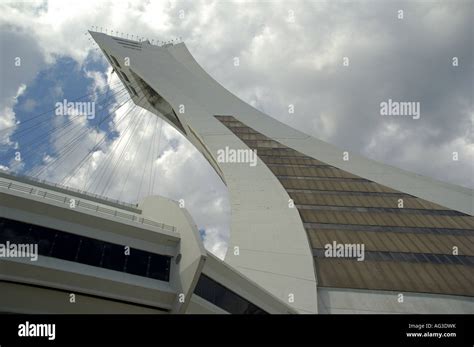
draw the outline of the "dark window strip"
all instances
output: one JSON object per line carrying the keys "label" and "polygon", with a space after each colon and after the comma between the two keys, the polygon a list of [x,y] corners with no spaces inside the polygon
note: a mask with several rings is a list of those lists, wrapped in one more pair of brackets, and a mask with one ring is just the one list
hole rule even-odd
{"label": "dark window strip", "polygon": [[[313,158],[303,155],[305,154],[293,154],[294,150],[290,149],[281,149],[283,148],[275,149],[265,148],[257,152],[258,157],[273,157],[287,159],[311,159],[318,160]],[[283,155],[281,152],[292,152],[291,155]],[[274,153],[267,154],[260,154],[263,152],[267,152],[271,150]],[[280,152],[281,153],[275,153],[276,152]]]}
{"label": "dark window strip", "polygon": [[[425,263],[437,264],[454,265],[474,266],[474,256],[445,254],[423,253],[399,252],[375,251],[364,251],[364,261],[387,261],[402,262]],[[314,257],[324,259],[333,259],[333,257],[325,257],[325,249],[319,248],[313,248],[312,251]],[[350,259],[356,261],[358,261],[356,257],[346,258],[334,257],[334,259]]]}
{"label": "dark window strip", "polygon": [[338,170],[339,169],[335,167],[327,164],[303,164],[283,163],[272,163],[268,162],[264,159],[260,158],[261,157],[269,157],[266,155],[258,155],[258,156],[267,166],[272,167],[285,167],[306,168],[327,169],[334,169]]}
{"label": "dark window strip", "polygon": [[128,41],[116,40],[119,41],[119,44],[132,47],[135,48],[140,49],[142,48],[141,44],[137,43],[129,42]]}
{"label": "dark window strip", "polygon": [[134,45],[127,43],[119,43],[122,47],[127,48],[128,48],[136,50],[141,51],[141,46]]}
{"label": "dark window strip", "polygon": [[266,314],[268,313],[247,300],[204,274],[201,275],[195,288],[194,293],[200,297],[230,313],[235,314]]}
{"label": "dark window strip", "polygon": [[341,230],[362,231],[385,232],[417,233],[424,234],[449,235],[470,236],[474,236],[474,230],[466,229],[458,229],[419,227],[405,227],[383,226],[362,225],[342,224],[316,223],[302,223],[306,229],[322,229]]}
{"label": "dark window strip", "polygon": [[114,64],[120,68],[121,68],[121,66],[116,58],[112,55],[110,55],[111,59],[113,60]]}
{"label": "dark window strip", "polygon": [[235,119],[233,120],[220,120],[226,127],[231,128],[239,127],[240,128],[245,127],[247,126],[243,123]]}
{"label": "dark window strip", "polygon": [[402,208],[371,207],[357,206],[339,206],[323,205],[301,204],[294,204],[299,209],[305,209],[325,211],[334,211],[363,212],[380,212],[399,213],[430,215],[437,215],[444,216],[442,215],[455,216],[469,216],[461,212],[456,211],[452,210],[442,210],[424,209]]}
{"label": "dark window strip", "polygon": [[215,115],[215,117],[221,120],[221,119],[223,120],[230,119],[235,120],[235,117],[232,115]]}
{"label": "dark window strip", "polygon": [[141,43],[140,42],[128,40],[120,38],[114,38],[116,37],[112,38],[116,41],[118,41],[122,43],[133,45],[138,46],[136,47],[141,47]]}
{"label": "dark window strip", "polygon": [[137,50],[141,50],[142,48],[142,46],[140,45],[132,44],[128,42],[119,42],[120,45],[127,48],[132,48]]}
{"label": "dark window strip", "polygon": [[286,152],[295,151],[291,149],[281,149],[283,148],[276,149],[272,149],[264,148],[266,149],[261,149],[261,151],[256,154],[260,157],[274,157],[288,159],[308,159],[318,160],[307,156],[303,154],[296,154],[286,155],[282,155],[282,153],[261,154],[259,154],[259,153],[271,150],[274,151],[282,152]]}
{"label": "dark window strip", "polygon": [[234,127],[233,126],[232,131],[234,134],[241,134],[258,135],[263,135],[257,131],[252,129],[253,128],[245,127]]}
{"label": "dark window strip", "polygon": [[[338,191],[332,190],[324,190],[310,189],[288,188],[284,187],[287,192],[293,192],[298,193],[298,192],[315,194],[313,193],[330,194],[342,195],[375,196],[388,196],[395,197],[395,196],[403,198],[404,197],[414,197],[405,193],[391,192],[372,192],[354,191],[336,190]],[[280,181],[283,185],[285,183]]]}
{"label": "dark window strip", "polygon": [[264,135],[257,133],[246,133],[231,131],[236,135],[243,141],[269,141],[272,140]]}
{"label": "dark window strip", "polygon": [[374,183],[364,178],[342,177],[326,177],[311,175],[313,176],[304,176],[274,175],[278,178],[285,179],[295,179],[304,180],[325,181],[345,181],[369,183]]}
{"label": "dark window strip", "polygon": [[121,71],[121,74],[128,83],[132,83],[131,82],[125,72]]}
{"label": "dark window strip", "polygon": [[233,131],[234,128],[240,128],[244,126],[244,124],[240,122],[233,121],[231,122],[222,122],[229,130],[235,134]]}
{"label": "dark window strip", "polygon": [[138,48],[134,46],[125,44],[121,44],[122,47],[125,48],[138,51],[141,51],[141,48]]}
{"label": "dark window strip", "polygon": [[[360,185],[369,189],[374,189],[374,187],[390,188],[383,186],[371,181],[361,178],[352,178],[340,177],[342,178],[334,177],[302,176],[292,176],[274,175],[278,178],[283,186],[287,181],[295,180],[316,181],[314,182],[325,181],[331,181],[343,183],[360,183]],[[367,193],[385,194],[389,193],[390,194],[401,194],[398,192],[389,192],[391,191],[380,192],[376,190],[373,190]],[[356,191],[358,192],[365,193],[365,191]],[[338,190],[330,190],[333,191],[340,191]],[[287,188],[290,189],[296,189],[294,188]]]}
{"label": "dark window strip", "polygon": [[125,246],[78,235],[71,233],[0,217],[0,243],[10,242],[16,244],[38,244],[38,251],[39,255],[70,261],[92,266],[136,275],[168,282],[170,274],[170,263],[171,257],[131,248],[129,256],[125,254]]}
{"label": "dark window strip", "polygon": [[[275,147],[274,144],[268,144],[268,146],[262,145],[264,146],[260,146],[249,144],[248,142],[250,141],[246,140],[242,140],[250,149],[254,150],[258,153],[260,151],[268,149],[269,150],[282,149],[286,149],[282,147]],[[264,140],[259,140],[262,141]]]}
{"label": "dark window strip", "polygon": [[[276,167],[285,167],[306,168],[313,168],[334,169],[338,169],[335,167],[330,165],[324,164],[302,164],[282,163],[269,163],[263,158],[261,157],[269,157],[266,155],[258,155],[258,152],[257,155],[267,166],[271,167],[275,166]],[[291,157],[294,158],[299,158],[297,157]]]}
{"label": "dark window strip", "polygon": [[136,82],[137,86],[144,94],[147,98],[147,100],[154,108],[157,103],[164,103],[171,108],[171,111],[163,115],[167,120],[173,124],[184,134],[186,134],[184,128],[176,114],[169,103],[159,94],[145,81],[131,69],[129,69],[132,76]]}

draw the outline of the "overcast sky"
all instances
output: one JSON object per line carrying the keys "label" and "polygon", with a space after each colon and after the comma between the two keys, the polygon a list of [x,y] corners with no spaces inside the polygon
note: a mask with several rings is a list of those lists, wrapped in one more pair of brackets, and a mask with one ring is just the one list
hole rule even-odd
{"label": "overcast sky", "polygon": [[[472,139],[474,64],[473,1],[297,1],[236,2],[224,1],[80,1],[16,2],[3,1],[0,5],[0,46],[1,52],[0,129],[10,127],[27,114],[33,115],[47,109],[48,103],[82,95],[80,91],[104,92],[116,79],[86,33],[93,25],[156,40],[168,40],[181,36],[191,52],[208,73],[235,94],[255,107],[289,125],[323,140],[382,162],[444,181],[474,188],[474,147]],[[203,232],[206,248],[223,257],[229,232],[229,204],[225,187],[200,154],[172,128],[145,113],[142,122],[136,125],[140,135],[129,139],[137,155],[133,170],[125,165],[116,167],[118,172],[104,191],[109,196],[132,202],[146,194],[149,187],[138,191],[148,155],[140,146],[138,139],[151,141],[161,138],[153,162],[156,181],[154,193],[183,200]],[[109,129],[90,130],[84,138],[83,147],[58,170],[47,172],[45,178],[56,182],[66,174],[102,134],[114,133],[89,161],[92,170],[117,146],[132,116],[119,123],[126,110],[121,108],[114,116]],[[420,118],[380,115],[380,103],[388,100],[420,103]],[[6,147],[21,146],[14,141],[18,126],[2,138],[1,165],[12,170]],[[83,170],[74,173],[68,183],[83,188],[91,171]],[[56,151],[64,145],[65,138],[50,138],[48,150]],[[30,166],[39,165],[50,159],[39,153]],[[14,67],[14,57],[22,57],[21,67]],[[119,177],[131,177],[123,189]],[[294,104],[295,114],[288,114],[289,104]],[[234,56],[240,59],[240,67],[234,67]],[[88,123],[83,121],[78,126],[88,130]],[[453,161],[453,152],[458,152],[459,160]],[[348,67],[343,64],[344,56],[348,58]],[[459,66],[452,66],[455,56]],[[135,108],[134,115],[142,114]]]}

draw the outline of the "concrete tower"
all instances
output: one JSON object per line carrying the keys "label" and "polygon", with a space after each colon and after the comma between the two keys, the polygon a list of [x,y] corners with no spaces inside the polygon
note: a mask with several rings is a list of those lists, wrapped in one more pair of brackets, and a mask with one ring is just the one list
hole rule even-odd
{"label": "concrete tower", "polygon": [[[233,95],[206,73],[195,60],[183,43],[161,46],[90,32],[126,87],[135,103],[161,117],[194,144],[223,180],[229,190],[231,209],[230,244],[224,261],[300,313],[402,312],[425,313],[474,312],[474,239],[473,192],[468,189],[440,182],[373,161],[326,143],[289,127],[257,110]],[[255,149],[258,157],[256,164],[221,159],[222,152],[245,153]],[[363,258],[341,253],[327,254],[328,245],[348,251],[353,246],[364,246]]]}

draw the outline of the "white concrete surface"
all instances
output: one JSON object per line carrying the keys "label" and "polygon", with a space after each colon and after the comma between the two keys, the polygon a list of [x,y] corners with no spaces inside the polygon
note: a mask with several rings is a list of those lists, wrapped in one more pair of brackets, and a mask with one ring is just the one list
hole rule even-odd
{"label": "white concrete surface", "polygon": [[[180,208],[178,203],[172,200],[158,196],[151,196],[144,199],[139,206],[142,211],[142,215],[152,219],[162,219],[166,224],[172,223],[181,237],[180,242],[177,248],[176,255],[172,260],[176,268],[170,280],[171,286],[177,290],[177,296],[173,308],[173,313],[185,313],[189,304],[207,256],[207,254],[199,234],[197,227],[188,212],[184,208]],[[177,264],[177,256],[180,260]]]}

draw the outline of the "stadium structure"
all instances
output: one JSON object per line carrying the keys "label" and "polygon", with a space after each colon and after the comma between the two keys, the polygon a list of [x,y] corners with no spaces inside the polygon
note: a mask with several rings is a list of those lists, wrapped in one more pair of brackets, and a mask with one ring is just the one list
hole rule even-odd
{"label": "stadium structure", "polygon": [[[3,243],[38,243],[39,259],[4,258],[0,263],[0,306],[1,312],[50,313],[255,313],[289,314],[302,313],[474,313],[474,227],[472,190],[441,182],[374,161],[324,142],[292,128],[259,111],[235,96],[218,83],[196,62],[184,43],[155,45],[146,40],[139,42],[98,32],[90,32],[135,104],[163,119],[191,142],[213,167],[228,189],[231,209],[229,246],[223,262],[205,250],[197,228],[189,213],[176,202],[160,196],[148,196],[135,206],[59,186],[5,174],[0,175],[0,236]],[[255,166],[247,160],[221,160],[222,152],[257,154]],[[356,249],[362,250],[358,257],[354,256]]]}

